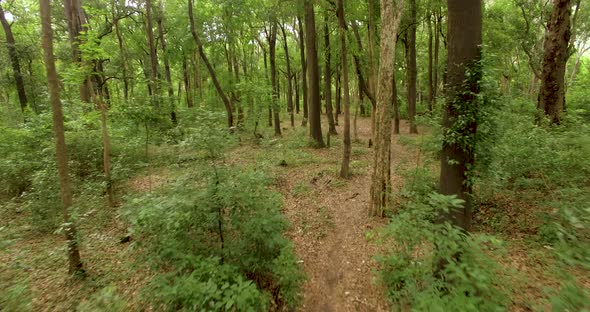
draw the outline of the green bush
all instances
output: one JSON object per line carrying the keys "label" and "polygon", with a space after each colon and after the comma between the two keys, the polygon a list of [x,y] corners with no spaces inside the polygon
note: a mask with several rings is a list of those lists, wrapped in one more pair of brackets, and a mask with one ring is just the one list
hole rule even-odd
{"label": "green bush", "polygon": [[498,247],[498,241],[493,238],[477,235],[466,235],[460,230],[446,223],[440,225],[435,222],[440,211],[461,207],[463,202],[453,197],[433,193],[422,200],[406,203],[405,209],[393,218],[390,224],[379,234],[382,240],[393,246],[392,250],[378,259],[382,267],[381,279],[387,287],[388,296],[394,303],[410,306],[413,311],[452,311],[460,309],[462,311],[502,311],[506,309],[509,302],[503,282],[499,277],[500,268],[488,255],[492,249],[487,246]]}
{"label": "green bush", "polygon": [[116,286],[109,286],[102,289],[97,293],[92,296],[88,301],[83,302],[78,306],[77,311],[84,312],[122,312],[127,311],[127,305],[125,301],[116,294],[117,290]]}
{"label": "green bush", "polygon": [[213,258],[220,259],[220,265],[229,267],[240,274],[244,280],[251,280],[261,292],[267,293],[276,305],[294,305],[297,300],[297,294],[301,276],[289,241],[282,235],[288,225],[280,211],[281,205],[280,194],[267,190],[271,180],[259,172],[249,171],[235,173],[229,168],[218,168],[214,165],[213,169],[202,177],[189,176],[181,178],[169,189],[133,200],[130,205],[137,214],[134,223],[134,234],[141,238],[141,242],[149,251],[154,263],[160,266],[171,265],[184,273],[178,277],[187,285],[194,285],[196,277],[185,277],[196,269],[186,265],[186,256],[199,258]]}

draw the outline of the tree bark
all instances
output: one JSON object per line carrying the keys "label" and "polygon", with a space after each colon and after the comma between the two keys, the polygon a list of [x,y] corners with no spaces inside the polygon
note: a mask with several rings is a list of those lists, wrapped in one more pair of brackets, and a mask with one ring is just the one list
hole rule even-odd
{"label": "tree bark", "polygon": [[231,104],[227,96],[223,90],[218,80],[215,72],[204,51],[202,43],[196,31],[193,13],[193,0],[189,0],[188,3],[189,18],[191,33],[196,43],[198,50],[200,56],[207,68],[217,92],[223,103],[225,107],[227,115],[227,123],[229,128],[233,127],[233,116]]}
{"label": "tree bark", "polygon": [[267,33],[267,40],[269,44],[269,50],[270,70],[271,74],[272,94],[272,104],[274,124],[274,128],[275,136],[281,136],[280,115],[279,93],[279,89],[277,73],[276,60],[276,45],[277,33],[278,29],[277,24],[276,17],[272,17],[270,29],[270,33]]}
{"label": "tree bark", "polygon": [[539,92],[537,108],[555,124],[559,124],[561,120],[561,115],[565,108],[565,74],[568,55],[568,46],[571,34],[570,28],[571,0],[553,0],[554,7],[553,12],[548,22],[545,36],[544,51],[540,92]]}
{"label": "tree bark", "polygon": [[434,91],[433,60],[433,35],[432,14],[429,14],[428,21],[428,28],[429,32],[428,43],[428,107],[430,112],[433,112],[434,108]]}
{"label": "tree bark", "polygon": [[382,36],[380,44],[380,64],[377,91],[376,121],[375,142],[375,147],[370,194],[371,201],[369,211],[369,216],[383,216],[384,210],[389,208],[391,187],[391,120],[390,107],[393,100],[393,77],[395,70],[395,53],[397,37],[403,6],[403,0],[381,0],[381,32]]}
{"label": "tree bark", "polygon": [[[80,46],[83,42],[82,41],[81,34],[87,30],[84,25],[87,24],[86,18],[81,5],[81,0],[64,0],[64,6],[65,14],[68,24],[68,29],[69,37],[72,49],[73,61],[78,63],[80,67],[84,67]],[[87,81],[90,77],[85,76],[79,87],[81,101],[88,103],[91,103],[91,90],[88,89],[93,86]]]}
{"label": "tree bark", "polygon": [[157,49],[154,37],[153,28],[152,5],[151,0],[146,0],[145,4],[146,8],[146,29],[148,44],[150,60],[150,64],[149,81],[151,93],[152,103],[157,107],[159,107],[159,98],[158,100],[159,91],[158,93],[159,88],[157,80],[158,72],[158,64]]}
{"label": "tree bark", "polygon": [[302,121],[302,126],[306,127],[308,122],[309,114],[309,100],[307,78],[307,64],[306,55],[305,38],[304,29],[301,17],[297,16],[297,21],[299,33],[299,40],[300,56],[302,71],[301,77],[302,81],[303,108],[304,114]]}
{"label": "tree bark", "polygon": [[287,108],[290,118],[291,127],[294,127],[294,118],[293,95],[293,85],[292,80],[293,74],[292,76],[291,62],[289,54],[288,44],[287,37],[284,25],[282,24],[280,25],[283,37],[283,45],[285,53],[286,64],[287,74],[287,93],[288,91],[287,98]]}
{"label": "tree bark", "polygon": [[28,104],[23,77],[21,70],[18,54],[14,37],[12,31],[11,26],[6,19],[3,9],[0,3],[0,21],[3,27],[5,34],[8,52],[13,71],[18,97],[22,112],[25,112]]}
{"label": "tree bark", "polygon": [[328,120],[329,130],[330,135],[337,135],[337,131],[335,125],[332,102],[332,81],[331,58],[331,53],[329,27],[329,23],[328,12],[327,9],[324,13],[324,33],[325,65],[325,69],[324,78],[325,76],[324,94],[326,109],[326,115]]}
{"label": "tree bark", "polygon": [[78,245],[76,228],[70,217],[69,211],[72,205],[72,196],[71,183],[68,170],[68,156],[65,138],[63,116],[58,77],[55,66],[55,61],[53,49],[53,32],[51,26],[50,0],[40,0],[40,12],[42,24],[42,40],[48,84],[53,120],[53,129],[56,141],[56,154],[57,166],[60,183],[60,189],[67,246],[69,269],[69,274],[80,273],[84,273],[83,265],[81,261]]}
{"label": "tree bark", "polygon": [[186,97],[187,107],[190,108],[194,107],[194,103],[192,87],[191,85],[186,56],[183,56],[183,75],[185,91]]}
{"label": "tree bark", "polygon": [[165,39],[165,34],[164,23],[163,19],[164,11],[162,7],[160,7],[159,14],[157,21],[158,30],[162,53],[162,57],[164,62],[165,76],[167,84],[168,94],[168,99],[170,107],[170,117],[173,124],[175,125],[177,124],[176,103],[175,105],[174,93],[171,75],[171,70],[168,56],[166,40]]}
{"label": "tree bark", "polygon": [[320,81],[316,40],[316,34],[315,15],[313,3],[311,0],[304,0],[306,28],[307,69],[309,84],[309,104],[310,134],[315,143],[316,147],[324,147],[325,145],[323,139],[321,127],[321,111],[320,90],[319,85]]}
{"label": "tree bark", "polygon": [[351,145],[350,116],[350,95],[348,75],[348,68],[346,40],[346,35],[347,27],[344,12],[343,0],[338,0],[338,5],[337,12],[339,23],[340,36],[341,54],[341,63],[343,91],[344,122],[343,137],[343,158],[340,173],[340,177],[344,178],[348,178],[350,174]]}
{"label": "tree bark", "polygon": [[410,26],[407,35],[408,39],[407,41],[408,47],[407,52],[407,71],[408,105],[408,111],[410,130],[410,134],[418,134],[417,127],[415,120],[416,114],[417,81],[416,47],[416,24],[417,20],[416,0],[409,0],[410,8]]}
{"label": "tree bark", "polygon": [[466,231],[470,229],[471,217],[471,194],[472,190],[470,177],[473,173],[475,136],[477,128],[476,119],[478,106],[476,100],[480,90],[481,70],[482,20],[482,5],[481,0],[466,1],[462,0],[448,0],[448,50],[446,96],[445,110],[443,118],[443,133],[445,133],[441,155],[440,193],[446,195],[454,195],[465,201],[463,208],[451,210],[447,213],[441,213],[439,221],[446,221]]}

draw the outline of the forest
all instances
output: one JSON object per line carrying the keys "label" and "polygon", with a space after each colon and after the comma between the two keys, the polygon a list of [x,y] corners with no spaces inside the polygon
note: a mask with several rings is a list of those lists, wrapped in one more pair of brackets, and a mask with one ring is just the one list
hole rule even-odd
{"label": "forest", "polygon": [[326,311],[590,311],[590,0],[573,0],[0,0],[0,301],[0,311]]}

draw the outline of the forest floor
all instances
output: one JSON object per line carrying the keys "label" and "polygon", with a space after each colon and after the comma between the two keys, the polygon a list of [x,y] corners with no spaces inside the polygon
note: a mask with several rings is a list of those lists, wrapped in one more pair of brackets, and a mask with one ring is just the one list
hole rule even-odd
{"label": "forest floor", "polygon": [[[262,129],[265,138],[256,143],[248,133],[243,133],[240,145],[228,153],[227,163],[238,166],[258,166],[275,178],[275,188],[282,193],[284,201],[283,212],[292,224],[287,234],[293,241],[296,253],[306,274],[300,311],[391,311],[391,306],[386,297],[385,290],[377,281],[375,257],[387,248],[371,240],[371,232],[383,227],[388,220],[367,217],[372,157],[372,149],[367,146],[371,130],[369,118],[358,118],[358,140],[353,140],[351,179],[338,178],[342,154],[342,143],[340,137],[333,136],[331,148],[317,149],[309,147],[306,132],[298,120],[294,129],[283,123],[283,138],[273,138],[270,128]],[[0,289],[6,288],[6,298],[13,298],[15,307],[29,299],[29,308],[35,311],[70,311],[105,287],[114,285],[118,296],[125,300],[129,311],[146,311],[145,300],[141,295],[141,289],[157,274],[139,259],[141,252],[119,241],[129,230],[122,211],[117,208],[91,210],[80,217],[80,231],[83,236],[81,251],[88,277],[84,279],[68,277],[63,237],[58,233],[46,233],[41,235],[31,227],[27,212],[16,204],[0,202],[0,241],[7,240],[11,242],[3,252],[0,245]],[[511,216],[503,222],[516,231],[506,237],[507,255],[500,261],[511,274],[512,288],[520,290],[511,294],[512,311],[530,311],[540,302],[547,308],[546,287],[560,283],[547,270],[551,260],[550,251],[537,244],[530,244],[531,231],[514,226],[509,220],[520,218],[531,209],[525,203],[495,201],[492,207],[482,206],[480,215],[476,217],[478,232],[495,232],[490,226],[506,208]],[[393,190],[400,190],[404,184],[400,169],[427,165],[418,146],[428,129],[420,128],[420,135],[407,135],[407,123],[401,122],[402,136],[393,136]],[[154,153],[161,152],[162,161],[128,181],[124,187],[124,193],[130,195],[148,192],[175,180],[180,171],[166,162],[164,148],[154,148]],[[588,282],[587,274],[581,274],[582,281]]]}

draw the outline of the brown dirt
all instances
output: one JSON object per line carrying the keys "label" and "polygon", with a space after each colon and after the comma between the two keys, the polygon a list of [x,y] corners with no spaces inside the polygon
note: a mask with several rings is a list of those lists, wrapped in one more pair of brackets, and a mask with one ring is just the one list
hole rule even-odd
{"label": "brown dirt", "polygon": [[[387,220],[368,217],[370,177],[372,150],[366,146],[371,132],[370,119],[358,119],[359,140],[355,145],[351,164],[353,175],[349,180],[339,179],[338,172],[342,152],[341,146],[309,151],[325,161],[287,170],[280,177],[279,189],[284,194],[285,204],[284,212],[291,221],[293,226],[289,234],[295,245],[296,252],[301,261],[308,278],[304,286],[303,301],[299,311],[387,311],[391,310],[383,289],[376,281],[375,271],[378,267],[373,258],[381,249],[366,238],[367,233],[384,225]],[[407,153],[394,136],[393,154],[394,159],[401,157],[407,158]],[[393,175],[394,188],[400,187],[402,182],[401,177]]]}

